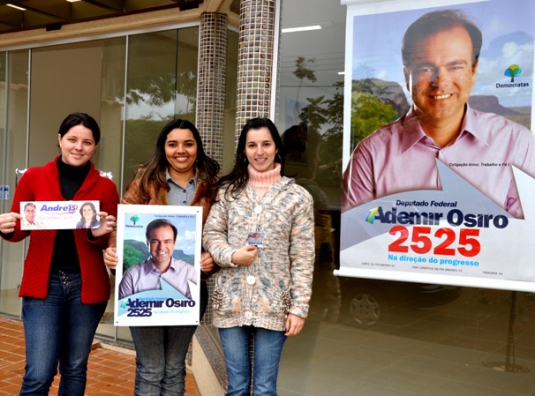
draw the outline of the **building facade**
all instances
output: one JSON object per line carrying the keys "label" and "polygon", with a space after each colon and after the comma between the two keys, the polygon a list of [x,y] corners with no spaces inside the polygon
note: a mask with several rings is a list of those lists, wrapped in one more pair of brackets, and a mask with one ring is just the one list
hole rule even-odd
{"label": "building facade", "polygon": [[[219,161],[224,172],[233,166],[235,141],[245,120],[260,115],[274,119],[286,145],[286,172],[312,193],[320,220],[316,225],[316,259],[310,316],[301,335],[287,340],[279,373],[279,395],[533,395],[535,390],[534,294],[526,292],[339,277],[332,272],[339,267],[340,211],[344,117],[344,74],[347,59],[346,30],[348,4],[380,10],[386,3],[402,6],[403,1],[275,0],[209,0],[192,2],[154,1],[167,7],[57,24],[55,20],[42,22],[44,26],[0,33],[0,210],[8,212],[18,179],[28,167],[41,165],[57,155],[56,132],[61,120],[70,112],[81,111],[94,115],[104,133],[94,160],[96,167],[114,179],[121,195],[132,178],[135,166],[150,156],[161,127],[172,118],[185,118],[194,122],[200,130],[208,154]],[[210,309],[196,335],[190,360],[202,395],[222,395],[226,381],[217,331],[210,324]],[[11,244],[0,240],[0,314],[20,319],[21,303],[17,296],[27,243]],[[112,302],[96,334],[117,344],[130,342],[129,329],[114,327]],[[435,6],[460,2],[437,1]],[[365,75],[367,65],[359,65]]]}

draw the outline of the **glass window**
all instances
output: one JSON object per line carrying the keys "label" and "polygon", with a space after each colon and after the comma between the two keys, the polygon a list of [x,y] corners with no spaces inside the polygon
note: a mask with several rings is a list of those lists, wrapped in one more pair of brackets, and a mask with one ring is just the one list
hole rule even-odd
{"label": "glass window", "polygon": [[[5,147],[7,114],[6,99],[7,95],[6,84],[7,60],[8,52],[0,52],[0,152],[3,158],[5,155]],[[2,214],[3,213],[10,208],[4,208],[6,203],[4,197],[4,186],[5,182],[4,169],[5,168],[4,163],[0,160],[0,187],[1,185],[0,194],[0,209]]]}
{"label": "glass window", "polygon": [[332,2],[300,0],[284,0],[282,6],[281,18],[282,28],[321,25],[321,30],[281,34],[278,101],[276,121],[285,142],[287,173],[296,177],[298,182],[310,191],[315,200],[316,240],[316,258],[312,298],[309,317],[301,334],[288,340],[283,353],[279,374],[279,395],[323,395],[329,394],[404,395],[490,395],[505,394],[532,395],[535,389],[535,379],[532,375],[535,369],[533,327],[533,293],[351,278],[335,277],[332,272],[338,265],[342,154],[343,76],[338,74],[344,70],[346,7]]}
{"label": "glass window", "polygon": [[129,36],[126,106],[126,123],[125,158],[124,169],[127,183],[131,178],[135,167],[152,156],[159,133],[165,124],[174,118],[183,118],[195,123],[198,51],[198,27]]}
{"label": "glass window", "polygon": [[100,97],[100,127],[103,132],[101,138],[98,161],[98,168],[102,171],[115,182],[119,190],[124,180],[121,167],[122,163],[121,158],[121,152],[124,122],[123,116],[125,83],[126,41],[126,37],[110,39],[102,41]]}
{"label": "glass window", "polygon": [[[102,135],[98,151],[92,159],[97,168],[113,179],[122,194],[132,177],[135,166],[152,156],[157,137],[163,125],[173,118],[181,117],[195,122],[197,86],[198,42],[198,26],[99,40],[94,40],[0,53],[0,178],[2,211],[10,209],[17,178],[21,177],[22,171],[30,166],[42,165],[58,153],[54,138],[60,121],[70,112],[83,111],[93,115],[100,124]],[[1,285],[0,312],[20,317],[20,301],[18,293],[27,241],[15,244],[0,240],[0,257]],[[225,114],[225,126],[232,134],[225,134],[225,145],[233,153],[236,97],[238,33],[229,30]],[[107,311],[97,331],[99,335],[128,340],[130,336],[127,328],[114,328],[113,323],[113,290]],[[4,186],[8,187],[9,192],[4,192]]]}
{"label": "glass window", "polygon": [[[2,203],[2,211],[10,211],[16,184],[27,164],[28,125],[27,117],[29,86],[28,78],[29,74],[29,50],[4,52],[0,62],[2,70],[0,77],[2,81],[0,92],[2,96],[0,109],[1,119],[0,127],[3,131],[0,135],[2,159],[0,163],[0,177],[1,183],[4,187]],[[1,273],[1,286],[0,311],[19,318],[21,310],[21,301],[18,297],[18,293],[22,274],[22,262],[27,242],[21,243],[11,243],[1,240],[0,245]]]}

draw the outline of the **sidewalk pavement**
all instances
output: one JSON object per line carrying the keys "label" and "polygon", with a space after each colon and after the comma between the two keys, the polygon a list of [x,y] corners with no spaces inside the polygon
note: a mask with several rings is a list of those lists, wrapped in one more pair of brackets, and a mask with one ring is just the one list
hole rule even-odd
{"label": "sidewalk pavement", "polygon": [[[135,372],[135,356],[134,351],[109,347],[99,341],[95,341],[89,360],[86,392],[86,396],[102,396],[109,395],[122,396],[133,395]],[[18,395],[24,374],[25,356],[24,335],[22,322],[0,317],[0,396],[9,396]],[[192,372],[188,369],[186,380],[186,391],[185,396],[200,396]],[[49,395],[57,395],[59,383],[59,373],[53,383]]]}

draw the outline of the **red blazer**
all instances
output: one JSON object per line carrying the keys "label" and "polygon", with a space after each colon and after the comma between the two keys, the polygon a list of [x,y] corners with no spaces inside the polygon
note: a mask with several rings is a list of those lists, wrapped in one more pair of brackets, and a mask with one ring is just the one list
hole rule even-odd
{"label": "red blazer", "polygon": [[[20,229],[20,222],[18,220],[13,236],[9,241],[18,242],[30,235],[30,241],[28,253],[25,261],[22,282],[19,297],[47,298],[49,275],[55,238],[58,230],[40,230],[28,231]],[[88,236],[88,230],[76,229],[73,232],[80,264],[82,287],[81,297],[84,304],[89,304],[108,301],[110,293],[110,283],[108,274],[104,263],[102,250],[107,247],[109,234],[92,241]],[[24,174],[15,190],[11,211],[20,214],[20,201],[66,201],[61,194],[57,164],[58,156],[52,161],[41,167],[29,168]],[[119,199],[116,186],[112,181],[101,176],[92,163],[85,181],[75,195],[73,200],[100,200],[100,210],[106,212],[110,215],[116,216]]]}

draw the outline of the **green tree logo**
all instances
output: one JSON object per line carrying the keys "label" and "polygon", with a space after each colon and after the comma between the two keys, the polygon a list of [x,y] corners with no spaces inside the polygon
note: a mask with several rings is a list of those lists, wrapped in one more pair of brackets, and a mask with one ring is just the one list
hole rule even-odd
{"label": "green tree logo", "polygon": [[131,220],[135,226],[136,224],[136,222],[139,221],[139,217],[138,215],[134,215],[130,218],[130,222]]}
{"label": "green tree logo", "polygon": [[512,65],[511,65],[505,70],[504,75],[511,78],[510,82],[512,83],[514,82],[514,78],[517,77],[522,74],[522,71],[518,64],[514,64]]}

